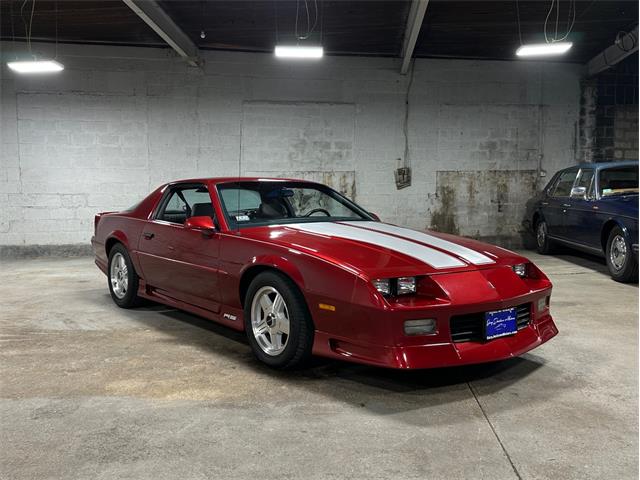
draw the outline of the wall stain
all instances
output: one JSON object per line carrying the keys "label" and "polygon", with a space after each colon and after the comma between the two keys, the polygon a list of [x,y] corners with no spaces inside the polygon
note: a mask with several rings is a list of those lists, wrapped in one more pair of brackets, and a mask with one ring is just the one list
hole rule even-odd
{"label": "wall stain", "polygon": [[440,208],[431,214],[431,225],[429,228],[437,231],[455,234],[459,234],[458,226],[457,226],[455,218],[455,193],[454,188],[448,185],[440,185],[437,189],[437,197],[440,201]]}

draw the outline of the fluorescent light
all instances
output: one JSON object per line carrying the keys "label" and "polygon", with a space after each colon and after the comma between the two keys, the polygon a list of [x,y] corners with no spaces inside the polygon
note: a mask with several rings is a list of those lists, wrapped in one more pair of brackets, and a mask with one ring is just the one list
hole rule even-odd
{"label": "fluorescent light", "polygon": [[279,45],[275,47],[275,53],[276,57],[287,58],[297,58],[302,59],[321,58],[323,55],[323,46],[285,46]]}
{"label": "fluorescent light", "polygon": [[16,61],[7,63],[8,67],[12,70],[19,73],[43,73],[58,72],[63,70],[64,66],[60,63],[54,60],[33,60],[29,61]]}
{"label": "fluorescent light", "polygon": [[547,43],[523,45],[516,50],[516,55],[520,57],[533,56],[560,55],[566,53],[572,46],[572,42],[557,42],[555,43]]}

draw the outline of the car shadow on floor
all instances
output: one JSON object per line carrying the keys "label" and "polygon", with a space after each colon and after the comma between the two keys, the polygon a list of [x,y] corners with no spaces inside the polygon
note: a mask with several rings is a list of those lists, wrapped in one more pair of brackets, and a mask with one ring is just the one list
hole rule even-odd
{"label": "car shadow on floor", "polygon": [[[154,304],[126,312],[130,318],[143,324],[148,328],[156,328],[171,336],[168,341],[183,345],[188,344],[225,357],[245,368],[252,369],[257,376],[273,378],[292,387],[303,387],[314,393],[383,414],[400,413],[423,408],[469,400],[472,394],[470,384],[482,384],[482,393],[495,393],[523,380],[541,368],[553,368],[546,365],[543,358],[530,354],[504,361],[475,365],[424,370],[394,370],[315,357],[305,368],[285,372],[272,369],[264,365],[254,358],[247,341],[245,334],[189,313]],[[158,317],[150,316],[152,312],[157,312]]]}

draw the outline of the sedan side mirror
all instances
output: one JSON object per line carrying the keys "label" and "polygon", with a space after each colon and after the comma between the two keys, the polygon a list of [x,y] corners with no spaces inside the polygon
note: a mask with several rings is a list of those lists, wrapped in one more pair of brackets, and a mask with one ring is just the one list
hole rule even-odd
{"label": "sedan side mirror", "polygon": [[586,195],[586,187],[573,187],[571,191],[570,196],[572,198],[585,199]]}
{"label": "sedan side mirror", "polygon": [[210,216],[195,216],[187,219],[184,223],[184,228],[191,230],[198,230],[204,233],[211,232],[215,231],[215,226],[213,220]]}

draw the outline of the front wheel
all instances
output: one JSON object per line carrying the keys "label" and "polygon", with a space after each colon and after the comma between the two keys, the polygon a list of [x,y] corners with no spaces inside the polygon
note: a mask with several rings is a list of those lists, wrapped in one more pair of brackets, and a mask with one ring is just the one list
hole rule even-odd
{"label": "front wheel", "polygon": [[244,325],[249,342],[256,357],[269,366],[282,369],[293,368],[302,364],[311,356],[314,331],[313,324],[305,300],[295,284],[288,278],[274,271],[260,273],[250,284],[245,301],[244,314]]}
{"label": "front wheel", "polygon": [[608,239],[606,249],[606,261],[611,277],[616,281],[625,283],[630,282],[638,278],[638,266],[637,261],[632,251],[632,246],[625,236],[624,233],[620,227],[615,227],[610,233]]}
{"label": "front wheel", "polygon": [[109,253],[108,270],[108,280],[111,296],[114,302],[121,308],[131,308],[136,306],[140,303],[140,299],[137,294],[139,282],[139,278],[134,268],[129,255],[125,247],[121,244],[116,244]]}

